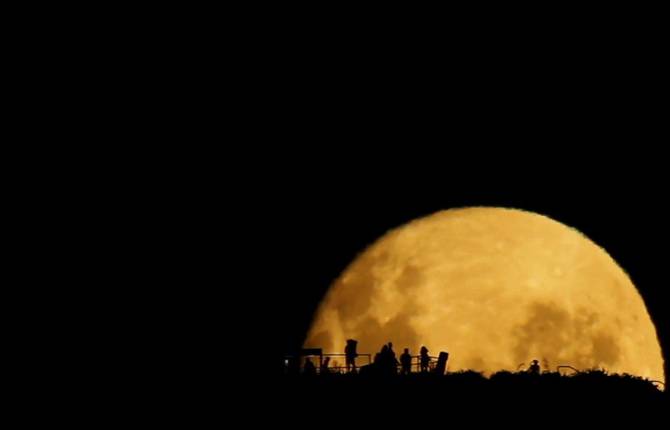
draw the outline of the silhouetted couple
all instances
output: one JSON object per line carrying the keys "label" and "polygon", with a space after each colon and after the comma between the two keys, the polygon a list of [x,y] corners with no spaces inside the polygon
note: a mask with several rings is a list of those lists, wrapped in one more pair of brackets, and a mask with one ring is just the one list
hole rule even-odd
{"label": "silhouetted couple", "polygon": [[398,361],[396,358],[395,352],[393,350],[393,346],[391,342],[383,346],[380,352],[375,355],[374,363],[378,370],[382,374],[397,374],[397,369]]}

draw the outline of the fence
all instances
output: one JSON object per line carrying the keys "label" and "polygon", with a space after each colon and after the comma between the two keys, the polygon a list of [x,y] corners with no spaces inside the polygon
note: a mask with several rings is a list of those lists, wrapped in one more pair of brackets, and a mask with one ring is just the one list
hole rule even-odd
{"label": "fence", "polygon": [[[302,354],[292,355],[288,355],[284,357],[284,366],[285,372],[289,372],[292,365],[293,367],[302,371],[308,358],[313,363],[317,374],[323,373],[327,369],[327,373],[347,373],[346,360],[346,354],[334,353],[323,353],[317,349],[312,350],[303,350]],[[355,364],[357,369],[363,366],[368,365],[373,363],[372,354],[358,354]],[[419,373],[421,369],[421,356],[411,356],[411,370]],[[434,371],[438,361],[438,357],[434,356],[429,356],[428,372]],[[400,363],[396,369],[401,370]],[[327,368],[325,365],[328,360]]]}

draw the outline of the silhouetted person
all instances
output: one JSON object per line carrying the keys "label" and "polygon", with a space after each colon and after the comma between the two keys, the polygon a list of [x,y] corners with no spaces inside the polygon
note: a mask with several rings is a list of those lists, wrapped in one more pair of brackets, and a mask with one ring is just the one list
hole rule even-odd
{"label": "silhouetted person", "polygon": [[306,360],[303,367],[303,371],[305,375],[315,375],[316,373],[316,368],[314,364],[312,362],[310,358],[306,358]]}
{"label": "silhouetted person", "polygon": [[329,372],[328,365],[329,367],[330,357],[326,357],[324,361],[322,362],[320,370],[320,374],[328,374]]}
{"label": "silhouetted person", "polygon": [[398,360],[396,359],[396,355],[392,348],[394,347],[390,341],[388,344],[388,355],[389,367],[393,366],[394,372],[392,373],[396,373],[398,364],[399,364]]}
{"label": "silhouetted person", "polygon": [[421,372],[427,372],[429,368],[430,360],[430,358],[428,354],[429,353],[428,349],[424,346],[423,345],[420,351],[420,366]]}
{"label": "silhouetted person", "polygon": [[357,341],[353,339],[348,339],[345,348],[345,362],[346,368],[348,372],[356,372],[355,358],[358,356],[356,349],[357,345]]}
{"label": "silhouetted person", "polygon": [[412,372],[411,371],[411,356],[409,353],[409,349],[405,347],[404,352],[400,357],[401,369],[401,374],[407,375]]}
{"label": "silhouetted person", "polygon": [[533,360],[531,364],[528,369],[528,373],[535,375],[539,375],[540,373],[540,366],[538,360]]}

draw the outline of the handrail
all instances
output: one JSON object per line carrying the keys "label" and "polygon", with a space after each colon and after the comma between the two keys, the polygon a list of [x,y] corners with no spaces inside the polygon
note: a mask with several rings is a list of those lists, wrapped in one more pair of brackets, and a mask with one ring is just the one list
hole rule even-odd
{"label": "handrail", "polygon": [[558,366],[557,367],[557,372],[560,373],[560,369],[563,368],[568,368],[572,370],[576,373],[580,373],[581,372],[577,369],[569,365],[560,365]]}
{"label": "handrail", "polygon": [[[323,358],[332,357],[346,357],[347,353],[323,353],[321,354],[314,354],[314,356],[319,356],[320,360],[316,367],[318,373],[320,374],[323,362]],[[412,355],[411,358],[412,359],[411,366],[416,368],[419,373],[421,364],[421,355]],[[372,354],[368,353],[358,353],[356,357],[363,357],[367,358],[367,364],[373,364]],[[339,373],[340,371],[347,370],[347,366],[330,366],[326,369]],[[436,356],[429,356],[429,368],[432,369],[435,364],[440,358]],[[286,359],[295,358],[302,355],[287,354],[283,357]],[[401,364],[397,363],[397,368],[401,369]],[[313,354],[306,354],[303,356],[309,356]],[[356,367],[361,367],[358,363]]]}

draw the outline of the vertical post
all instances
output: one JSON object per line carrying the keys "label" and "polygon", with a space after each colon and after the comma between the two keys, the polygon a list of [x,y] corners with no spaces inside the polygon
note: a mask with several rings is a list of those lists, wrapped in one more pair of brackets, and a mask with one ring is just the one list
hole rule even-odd
{"label": "vertical post", "polygon": [[446,368],[447,361],[449,356],[448,352],[441,351],[439,355],[437,364],[435,369],[435,373],[442,375],[444,375]]}

